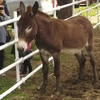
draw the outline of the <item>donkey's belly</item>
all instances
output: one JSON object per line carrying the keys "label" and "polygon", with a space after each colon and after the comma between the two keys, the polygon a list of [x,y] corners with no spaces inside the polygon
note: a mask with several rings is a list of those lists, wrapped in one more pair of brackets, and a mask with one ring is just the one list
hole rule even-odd
{"label": "donkey's belly", "polygon": [[72,47],[74,48],[69,47],[68,49],[68,47],[64,47],[61,51],[61,52],[68,53],[77,54],[75,53],[81,52],[81,51],[84,47],[89,46],[88,42],[82,46]]}
{"label": "donkey's belly", "polygon": [[84,48],[78,49],[71,49],[65,48],[61,50],[61,53],[74,54],[81,52],[81,50]]}

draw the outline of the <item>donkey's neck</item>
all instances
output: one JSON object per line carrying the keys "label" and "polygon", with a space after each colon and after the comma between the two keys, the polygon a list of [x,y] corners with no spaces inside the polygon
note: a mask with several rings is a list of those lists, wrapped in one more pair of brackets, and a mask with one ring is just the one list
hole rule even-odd
{"label": "donkey's neck", "polygon": [[40,24],[42,21],[43,25],[45,23],[49,24],[51,21],[50,15],[49,17],[47,14],[46,14],[42,12],[38,11],[38,12],[35,17],[38,24],[39,26],[39,22]]}

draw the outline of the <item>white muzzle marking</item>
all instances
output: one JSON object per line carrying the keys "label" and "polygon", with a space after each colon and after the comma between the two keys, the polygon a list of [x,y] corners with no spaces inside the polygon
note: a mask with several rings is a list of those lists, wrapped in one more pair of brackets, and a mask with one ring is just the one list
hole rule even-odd
{"label": "white muzzle marking", "polygon": [[27,48],[27,44],[28,45],[25,41],[19,40],[17,45],[19,50],[21,50],[23,47],[24,51],[22,52],[25,52]]}

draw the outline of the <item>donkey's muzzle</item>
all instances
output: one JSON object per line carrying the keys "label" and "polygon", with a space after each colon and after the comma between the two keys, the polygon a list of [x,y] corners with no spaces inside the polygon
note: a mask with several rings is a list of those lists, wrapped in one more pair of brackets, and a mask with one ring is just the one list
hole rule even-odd
{"label": "donkey's muzzle", "polygon": [[18,49],[19,53],[23,53],[24,52],[24,48],[18,48],[17,46],[17,51]]}
{"label": "donkey's muzzle", "polygon": [[20,41],[22,40],[18,41],[17,46],[18,51],[21,53],[25,52],[27,48],[27,43],[24,41]]}

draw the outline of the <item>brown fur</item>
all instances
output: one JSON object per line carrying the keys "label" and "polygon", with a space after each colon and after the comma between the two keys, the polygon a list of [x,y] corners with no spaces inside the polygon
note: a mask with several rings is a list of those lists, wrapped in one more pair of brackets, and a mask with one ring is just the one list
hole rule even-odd
{"label": "brown fur", "polygon": [[[36,2],[31,11],[28,6],[28,8],[27,12],[20,12],[22,13],[22,17],[20,19],[18,23],[19,33],[19,37],[18,48],[19,51],[25,50],[23,48],[23,46],[19,46],[20,45],[20,41],[24,40],[26,44],[30,43],[33,39],[35,39],[36,45],[39,48],[40,52],[41,60],[42,58],[43,67],[42,72],[43,70],[43,84],[40,90],[43,94],[45,91],[47,83],[48,67],[48,53],[52,55],[50,56],[53,56],[54,62],[54,73],[56,77],[57,82],[56,87],[56,91],[59,92],[60,86],[60,53],[63,48],[67,48],[69,50],[74,51],[74,53],[76,57],[78,60],[80,67],[78,82],[80,82],[83,78],[84,72],[84,68],[85,62],[86,60],[84,56],[81,52],[81,51],[85,46],[90,58],[90,62],[93,68],[94,81],[95,83],[98,79],[97,74],[95,67],[95,61],[93,55],[93,42],[94,44],[93,37],[93,28],[90,22],[87,18],[80,16],[74,17],[68,20],[64,21],[65,20],[56,19],[52,18],[46,14],[42,13],[44,12],[37,11],[38,9],[38,5]],[[25,30],[27,29],[28,30],[32,29],[33,30],[29,33],[28,34]],[[22,3],[22,6],[19,8],[24,8]]]}

